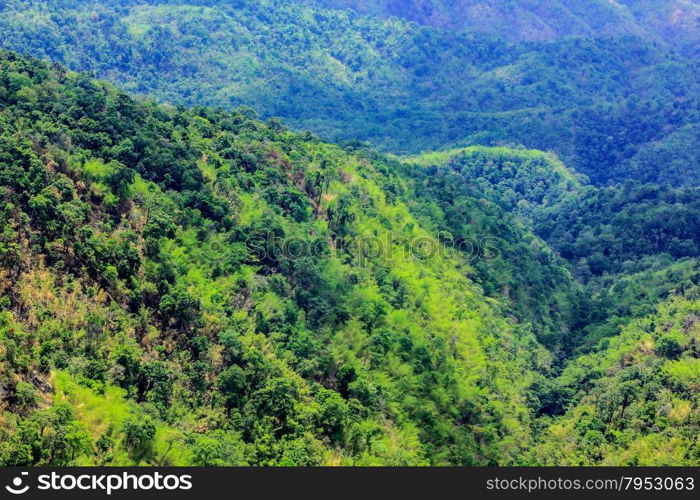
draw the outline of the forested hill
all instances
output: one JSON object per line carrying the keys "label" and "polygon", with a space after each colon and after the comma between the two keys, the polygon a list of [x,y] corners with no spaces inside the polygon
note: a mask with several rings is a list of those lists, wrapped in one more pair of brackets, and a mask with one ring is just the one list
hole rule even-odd
{"label": "forested hill", "polygon": [[[617,335],[619,327],[634,316],[640,317],[650,312],[670,294],[691,289],[700,282],[696,260],[700,254],[700,190],[696,187],[674,188],[670,186],[628,182],[623,185],[600,188],[588,184],[585,177],[577,176],[550,154],[535,151],[473,147],[457,150],[404,158],[404,175],[421,179],[424,188],[434,188],[427,196],[446,205],[461,205],[453,200],[466,195],[488,200],[519,221],[526,230],[535,234],[569,264],[568,268],[584,291],[567,323],[574,328],[567,335],[568,340],[563,347],[578,348],[595,345],[601,338]],[[444,229],[456,234],[468,229],[471,219],[468,207],[446,210],[451,216]],[[528,289],[527,298],[539,297],[541,287],[508,281],[508,288],[519,290]],[[527,276],[533,266],[523,265],[515,276]],[[545,316],[531,317],[536,324],[546,324]],[[516,262],[512,254],[503,253],[507,261]],[[420,199],[426,193],[418,191],[415,198]],[[564,301],[571,303],[570,295]],[[529,306],[528,311],[538,310]]]}
{"label": "forested hill", "polygon": [[[287,0],[217,2],[205,0],[109,0],[101,3],[71,0],[5,1],[0,3],[0,46],[65,64],[73,70],[89,71],[132,92],[147,94],[167,103],[206,104],[233,109],[244,103],[266,117],[279,116],[293,128],[313,131],[329,141],[360,140],[392,153],[412,153],[472,145],[505,145],[555,151],[568,165],[598,184],[613,184],[644,175],[647,182],[697,185],[697,169],[676,175],[687,164],[698,165],[699,110],[698,59],[646,34],[616,18],[612,20],[586,5],[598,5],[607,12],[634,11],[624,19],[646,16],[662,25],[665,14],[652,6],[674,6],[677,2],[615,2],[566,2],[572,17],[577,4],[588,22],[605,22],[614,32],[592,28],[568,33],[582,36],[508,42],[488,35],[421,26],[400,18],[387,19]],[[542,4],[559,10],[564,3],[519,1],[507,3],[529,11]],[[488,3],[499,12],[492,18],[511,28],[505,3]],[[434,5],[435,10],[450,9],[453,2],[421,2],[421,6]],[[571,17],[540,12],[542,18],[566,20]],[[690,18],[683,13],[676,18],[685,26]],[[678,9],[691,9],[694,3],[685,2]],[[675,24],[658,33],[674,32]],[[401,7],[402,2],[385,3]]]}
{"label": "forested hill", "polygon": [[[527,460],[533,418],[526,394],[535,372],[548,373],[554,357],[537,342],[537,327],[514,319],[508,302],[488,298],[469,276],[489,277],[469,264],[478,258],[487,266],[489,246],[472,250],[449,243],[405,204],[413,185],[397,175],[398,164],[372,153],[347,151],[286,130],[276,121],[262,123],[241,112],[226,112],[200,107],[189,110],[137,102],[108,85],[48,64],[4,53],[0,57],[0,346],[0,461],[3,465],[64,464],[330,465],[513,464]],[[512,226],[495,205],[473,202],[475,236],[488,238],[490,225],[508,232],[516,245],[527,231]],[[563,271],[550,253],[522,244],[522,257],[543,278],[543,294]],[[440,220],[439,208],[426,203],[433,219]]]}
{"label": "forested hill", "polygon": [[[416,192],[408,206],[419,207],[426,198],[441,207],[445,216],[440,226],[458,237],[471,231],[472,209],[464,197],[486,198],[516,217],[568,261],[580,287],[577,294],[562,295],[563,288],[546,290],[532,283],[506,282],[513,302],[538,303],[545,297],[559,297],[564,300],[548,302],[550,308],[579,304],[567,318],[569,329],[558,349],[563,350],[562,368],[534,378],[526,393],[538,430],[534,431],[531,463],[553,465],[645,465],[696,464],[700,458],[700,445],[698,441],[700,373],[700,333],[698,307],[700,272],[697,259],[700,254],[700,190],[629,182],[622,186],[596,188],[573,174],[550,154],[534,151],[481,148],[477,147],[405,158],[403,174],[418,181],[422,189]],[[517,277],[531,276],[536,266],[519,264],[512,254],[504,253],[504,261],[513,264]],[[504,278],[503,269],[491,264],[490,284]],[[533,318],[533,325],[543,325],[542,316]],[[552,347],[551,339],[542,339]]]}

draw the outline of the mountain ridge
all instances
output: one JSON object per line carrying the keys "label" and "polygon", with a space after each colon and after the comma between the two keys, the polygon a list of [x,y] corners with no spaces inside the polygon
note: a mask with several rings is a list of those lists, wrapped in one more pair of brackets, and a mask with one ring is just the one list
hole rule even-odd
{"label": "mountain ridge", "polygon": [[680,0],[662,2],[621,0],[577,0],[573,2],[540,2],[523,0],[515,2],[505,0],[486,2],[479,0],[462,0],[446,2],[439,0],[387,0],[379,2],[368,2],[364,0],[331,0],[315,3],[320,6],[341,9],[352,9],[367,15],[394,16],[443,29],[480,32],[505,38],[514,41],[540,41],[569,36],[614,36],[634,35],[665,42],[687,49],[699,36],[700,3]]}

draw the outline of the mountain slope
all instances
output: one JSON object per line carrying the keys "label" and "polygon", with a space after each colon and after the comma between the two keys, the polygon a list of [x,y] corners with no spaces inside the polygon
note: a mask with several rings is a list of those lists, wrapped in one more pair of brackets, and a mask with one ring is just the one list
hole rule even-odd
{"label": "mountain slope", "polygon": [[677,297],[662,304],[654,314],[634,321],[623,327],[619,335],[605,343],[596,352],[581,357],[572,362],[552,385],[541,384],[538,402],[550,407],[568,408],[564,416],[554,421],[537,440],[543,443],[533,452],[535,464],[558,465],[590,465],[637,466],[642,464],[658,466],[696,465],[700,459],[700,443],[696,429],[700,423],[700,403],[698,396],[700,385],[700,305],[697,287],[687,292],[685,297]]}
{"label": "mountain slope", "polygon": [[508,305],[489,298],[467,276],[473,273],[465,255],[440,243],[401,200],[405,184],[384,159],[373,160],[286,130],[276,121],[265,124],[242,114],[199,108],[187,110],[134,101],[108,85],[5,52],[0,57],[1,309],[0,313],[2,408],[0,460],[4,465],[126,464],[389,465],[518,463],[527,447],[530,417],[523,394],[534,370],[547,371],[552,356],[538,344],[531,327],[508,318]]}
{"label": "mountain slope", "polygon": [[509,1],[501,0],[487,2],[480,0],[445,1],[441,0],[386,0],[378,2],[370,2],[363,0],[332,0],[321,2],[324,6],[338,8],[350,8],[366,14],[399,17],[423,24],[452,30],[477,31],[516,41],[543,41],[565,36],[597,36],[644,35],[645,31],[618,3],[601,0],[578,0],[574,2],[555,1],[543,2],[528,0]]}
{"label": "mountain slope", "polygon": [[[581,189],[581,181],[548,153],[479,148],[434,156],[432,160],[454,159],[451,168],[430,164],[430,157],[404,163],[355,146],[341,148],[286,129],[276,119],[264,123],[246,114],[200,107],[187,109],[136,101],[108,85],[36,60],[0,53],[0,457],[2,465],[421,465],[570,464],[577,455],[580,463],[697,464],[697,321],[697,262],[687,260],[665,275],[644,275],[612,288],[607,297],[636,301],[634,284],[684,280],[675,297],[645,319],[620,307],[608,328],[625,325],[619,338],[601,334],[581,357],[576,320],[589,305],[560,258],[529,230],[530,216]],[[653,447],[668,437],[670,444],[656,452]],[[635,414],[631,423],[619,415]]]}
{"label": "mountain slope", "polygon": [[[588,282],[580,291],[577,308],[569,311],[564,357],[560,355],[561,371],[535,377],[526,394],[535,418],[533,449],[525,462],[535,465],[565,465],[582,466],[695,465],[700,447],[696,430],[700,417],[699,324],[700,269],[697,259],[699,247],[696,238],[700,215],[697,190],[628,184],[623,187],[595,188],[572,176],[555,158],[538,152],[480,148],[469,148],[404,159],[408,175],[416,175],[410,165],[420,164],[425,171],[424,193],[431,184],[447,199],[455,200],[474,192],[517,214],[520,220],[571,262],[570,270]],[[532,284],[522,284],[548,309],[564,311],[577,301],[556,289],[541,296]],[[514,265],[525,276],[531,275],[532,264]],[[445,177],[454,179],[452,186],[441,181]]]}
{"label": "mountain slope", "polygon": [[[527,289],[526,302],[541,304],[544,310],[563,312],[565,329],[555,328],[551,331],[567,332],[557,346],[574,351],[595,345],[602,338],[617,335],[619,327],[631,318],[648,314],[670,294],[699,285],[697,259],[700,255],[699,229],[700,225],[700,191],[696,188],[678,188],[629,181],[620,186],[598,187],[589,185],[585,177],[575,175],[554,156],[535,151],[473,147],[403,158],[405,176],[420,178],[422,190],[435,189],[430,199],[446,200],[469,196],[487,199],[518,220],[522,227],[538,236],[555,255],[568,261],[568,267],[553,259],[547,277],[556,277],[555,268],[567,268],[581,287],[564,285],[568,281],[560,275],[554,287],[541,287],[546,280],[527,281],[535,267],[524,262],[511,268],[522,270],[515,275],[525,279],[505,282],[515,291]],[[545,325],[557,314],[539,314],[529,318],[534,324]],[[467,210],[453,221],[452,231],[473,219]],[[509,262],[517,263],[517,255],[504,253]],[[531,305],[520,308],[531,313],[539,309]],[[498,278],[492,278],[489,283],[499,283]],[[420,199],[422,195],[419,190],[414,197]]]}

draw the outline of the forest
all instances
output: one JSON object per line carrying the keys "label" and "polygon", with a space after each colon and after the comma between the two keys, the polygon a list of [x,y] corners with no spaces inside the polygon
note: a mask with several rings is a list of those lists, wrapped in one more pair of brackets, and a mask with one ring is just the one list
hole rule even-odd
{"label": "forest", "polygon": [[[0,1],[0,108],[0,465],[350,466],[700,465],[700,207],[698,75],[692,29],[667,37],[650,13],[628,8],[607,20],[621,32],[604,32],[583,14],[594,0],[576,1],[565,24],[504,39],[500,27],[484,32],[440,22],[449,2],[436,2],[418,18],[412,2],[345,2],[237,1],[117,0],[92,4],[70,0]],[[548,16],[518,0],[530,16]]]}
{"label": "forest", "polygon": [[[612,36],[555,37],[551,40],[502,40],[498,30],[486,34],[440,29],[411,23],[400,17],[384,18],[362,16],[347,10],[332,10],[292,0],[240,0],[221,2],[206,0],[108,0],[100,3],[72,0],[0,1],[0,47],[59,62],[76,71],[87,71],[133,93],[144,94],[172,104],[251,107],[265,119],[279,116],[292,129],[308,130],[331,142],[365,141],[385,152],[408,155],[467,146],[519,146],[555,152],[571,167],[600,185],[639,179],[654,183],[697,184],[698,172],[682,166],[698,162],[700,114],[699,58],[687,56],[682,46],[639,34],[651,30],[644,24]],[[596,11],[588,4],[609,4],[606,0],[575,0],[581,24]],[[507,30],[513,25],[505,15],[496,16]],[[538,13],[545,19],[564,19],[549,12]],[[474,0],[442,3],[447,7]],[[414,0],[402,0],[391,5],[411,4]],[[623,25],[613,16],[610,25]],[[697,30],[698,21],[686,21]],[[516,0],[524,5],[542,3]]]}

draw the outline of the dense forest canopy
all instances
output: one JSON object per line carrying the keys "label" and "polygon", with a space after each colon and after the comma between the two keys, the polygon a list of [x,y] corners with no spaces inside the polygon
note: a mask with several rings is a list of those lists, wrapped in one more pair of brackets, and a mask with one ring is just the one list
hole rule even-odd
{"label": "dense forest canopy", "polygon": [[[687,159],[697,162],[699,112],[698,57],[685,56],[680,49],[634,30],[623,30],[613,36],[564,37],[545,40],[508,42],[482,34],[420,26],[400,18],[384,19],[284,0],[246,0],[219,2],[204,0],[112,0],[97,3],[70,0],[6,1],[0,4],[0,46],[56,61],[78,71],[89,71],[130,91],[154,96],[165,102],[233,107],[249,105],[264,117],[278,116],[295,129],[310,130],[330,141],[360,140],[394,153],[415,153],[468,145],[523,145],[529,148],[555,151],[572,167],[601,185],[643,176],[649,183],[698,184],[697,170],[674,175]],[[606,1],[586,0],[579,13],[621,28],[621,23],[585,6],[607,4],[604,11],[619,12]],[[551,2],[519,2],[527,8]],[[564,19],[559,15],[543,15],[549,19]],[[431,2],[448,7],[452,2]]]}
{"label": "dense forest canopy", "polygon": [[697,2],[580,0],[575,2],[395,0],[386,1],[190,0],[0,1],[0,49],[0,95],[0,465],[700,465],[700,111]]}
{"label": "dense forest canopy", "polygon": [[[199,108],[188,110],[138,103],[108,86],[6,53],[1,60],[2,185],[3,381],[7,405],[0,459],[4,464],[150,462],[209,464],[337,464],[516,463],[527,443],[529,417],[520,392],[535,371],[552,363],[530,327],[503,318],[504,305],[487,298],[469,278],[469,261],[451,248],[425,258],[419,248],[407,256],[401,247],[432,236],[402,202],[405,185],[384,159],[375,161],[241,114]],[[387,241],[389,246],[378,254],[362,253],[364,242]],[[289,240],[315,249],[314,254],[297,253]],[[50,421],[51,432],[38,432],[42,418]],[[48,410],[41,409],[51,396],[58,402]],[[75,441],[55,441],[68,433]],[[40,391],[52,385],[57,393]]]}

